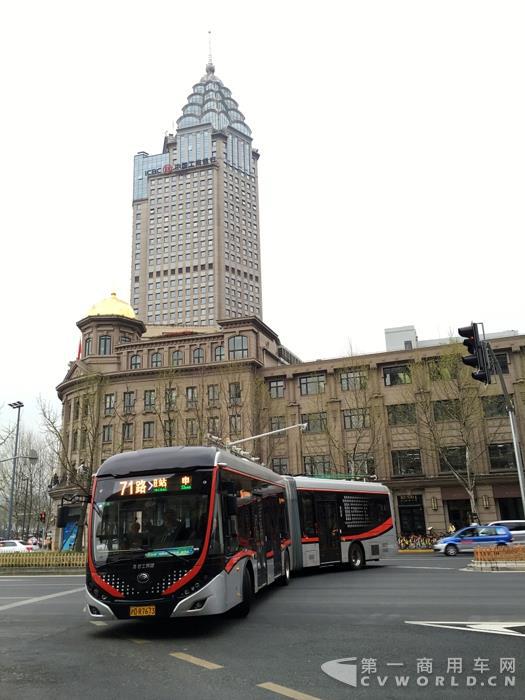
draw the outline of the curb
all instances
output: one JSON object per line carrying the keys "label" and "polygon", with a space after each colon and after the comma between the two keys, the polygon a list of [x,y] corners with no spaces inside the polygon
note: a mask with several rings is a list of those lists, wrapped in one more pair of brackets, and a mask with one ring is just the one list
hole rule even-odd
{"label": "curb", "polygon": [[486,572],[525,572],[525,561],[473,561],[469,564],[468,568],[473,571]]}
{"label": "curb", "polygon": [[420,548],[422,549],[398,549],[398,553],[401,554],[432,554],[434,550],[430,549],[426,549]]}
{"label": "curb", "polygon": [[80,568],[76,567],[39,567],[41,568],[33,567],[0,567],[0,577],[4,577],[26,575],[41,575],[45,574],[52,575],[80,575],[85,574],[85,567]]}

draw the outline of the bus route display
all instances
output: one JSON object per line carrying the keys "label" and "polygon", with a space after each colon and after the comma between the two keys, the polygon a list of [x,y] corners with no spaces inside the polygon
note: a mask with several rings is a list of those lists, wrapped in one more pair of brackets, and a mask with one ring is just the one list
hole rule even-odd
{"label": "bus route display", "polygon": [[115,495],[125,497],[132,496],[149,495],[157,493],[188,491],[192,491],[192,477],[186,474],[182,475],[176,475],[147,478],[140,477],[116,481],[115,486],[116,490]]}

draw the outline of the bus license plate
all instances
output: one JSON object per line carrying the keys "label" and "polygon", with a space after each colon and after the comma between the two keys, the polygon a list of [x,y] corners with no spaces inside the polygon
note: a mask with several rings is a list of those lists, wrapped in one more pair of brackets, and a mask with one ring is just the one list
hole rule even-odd
{"label": "bus license plate", "polygon": [[152,605],[153,606],[130,606],[130,617],[155,616],[156,612],[156,606]]}

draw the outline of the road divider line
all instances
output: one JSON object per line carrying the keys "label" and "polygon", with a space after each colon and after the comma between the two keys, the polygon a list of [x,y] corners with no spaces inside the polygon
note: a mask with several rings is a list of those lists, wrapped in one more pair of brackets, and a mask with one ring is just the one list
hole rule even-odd
{"label": "road divider line", "polygon": [[90,620],[90,623],[96,626],[107,626],[107,623],[104,621],[96,621]]}
{"label": "road divider line", "polygon": [[293,689],[271,682],[265,682],[257,686],[263,688],[277,694],[297,700],[321,700],[318,697],[309,695]]}
{"label": "road divider line", "polygon": [[169,655],[176,658],[210,670],[214,670],[219,669],[224,667],[209,661],[181,652],[174,652]]}
{"label": "road divider line", "polygon": [[81,587],[64,591],[33,598],[1,606],[0,607],[0,611],[10,609],[21,606],[35,603],[50,599],[75,593],[85,590]]}

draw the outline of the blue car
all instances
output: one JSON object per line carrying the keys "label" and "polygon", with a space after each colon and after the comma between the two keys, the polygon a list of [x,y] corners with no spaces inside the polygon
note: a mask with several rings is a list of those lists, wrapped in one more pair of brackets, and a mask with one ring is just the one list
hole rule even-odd
{"label": "blue car", "polygon": [[433,545],[434,552],[443,553],[448,556],[455,556],[460,552],[467,552],[472,551],[478,546],[504,546],[512,541],[512,536],[507,527],[501,526],[481,526],[477,525],[464,528],[448,536],[442,538]]}

